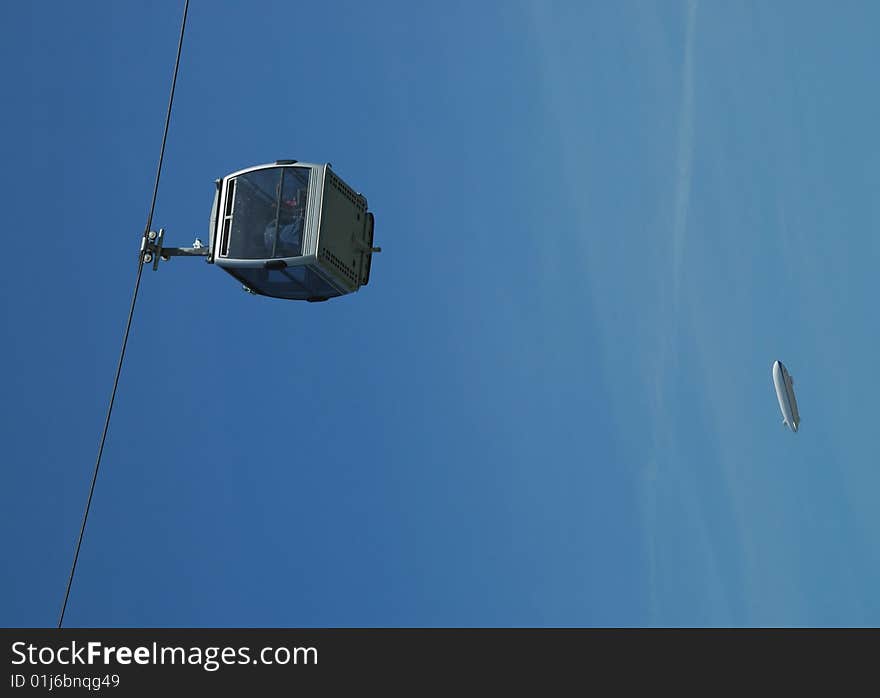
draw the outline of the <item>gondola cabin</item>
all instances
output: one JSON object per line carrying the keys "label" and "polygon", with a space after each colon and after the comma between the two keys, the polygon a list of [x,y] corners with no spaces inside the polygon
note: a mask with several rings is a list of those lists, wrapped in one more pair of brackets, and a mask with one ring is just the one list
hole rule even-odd
{"label": "gondola cabin", "polygon": [[356,291],[369,281],[373,247],[374,217],[367,209],[367,199],[352,189],[326,164],[299,163],[293,160],[281,160],[233,172],[219,180],[211,217],[209,261],[219,266],[241,282],[250,293],[285,299],[321,301]]}

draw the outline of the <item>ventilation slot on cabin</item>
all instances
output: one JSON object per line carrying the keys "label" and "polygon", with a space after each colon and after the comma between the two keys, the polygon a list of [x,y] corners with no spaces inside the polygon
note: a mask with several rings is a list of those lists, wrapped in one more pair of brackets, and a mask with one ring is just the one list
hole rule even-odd
{"label": "ventilation slot on cabin", "polygon": [[322,258],[329,263],[346,278],[349,279],[352,283],[357,284],[357,278],[353,269],[343,263],[337,256],[325,249],[322,254]]}
{"label": "ventilation slot on cabin", "polygon": [[328,170],[329,178],[331,183],[335,189],[349,199],[350,202],[362,211],[366,209],[363,200],[349,187],[330,170]]}

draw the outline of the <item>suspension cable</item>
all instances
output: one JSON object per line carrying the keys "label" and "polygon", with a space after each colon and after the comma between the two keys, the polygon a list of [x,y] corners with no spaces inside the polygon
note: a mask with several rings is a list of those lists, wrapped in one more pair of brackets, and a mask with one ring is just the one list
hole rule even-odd
{"label": "suspension cable", "polygon": [[[62,628],[64,618],[94,492],[121,372],[142,274],[144,261],[145,245],[142,244],[138,257],[138,266],[136,278],[120,353],[93,474],[73,560],[57,627]],[[143,237],[145,242],[151,229],[161,174],[181,54],[184,36],[189,0],[185,0],[177,50],[162,139],[158,163],[149,211]]]}

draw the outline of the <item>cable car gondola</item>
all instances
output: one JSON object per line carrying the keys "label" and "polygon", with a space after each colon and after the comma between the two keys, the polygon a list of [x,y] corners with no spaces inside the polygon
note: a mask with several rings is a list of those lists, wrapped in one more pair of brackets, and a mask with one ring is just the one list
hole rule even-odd
{"label": "cable car gondola", "polygon": [[367,198],[351,189],[327,164],[300,163],[294,160],[279,160],[274,163],[255,166],[234,172],[218,180],[211,216],[208,259],[241,282],[249,293],[284,299],[321,301],[356,291],[369,282],[372,254],[380,249],[373,247],[374,217],[367,209]]}

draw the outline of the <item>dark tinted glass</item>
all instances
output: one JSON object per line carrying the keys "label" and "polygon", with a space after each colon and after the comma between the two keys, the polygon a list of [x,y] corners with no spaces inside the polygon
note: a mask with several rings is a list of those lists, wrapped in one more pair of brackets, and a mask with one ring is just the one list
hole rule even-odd
{"label": "dark tinted glass", "polygon": [[342,294],[332,286],[318,273],[309,267],[303,266],[296,266],[283,269],[270,269],[226,268],[228,272],[240,280],[251,289],[261,294],[281,298],[303,300],[313,299],[313,300],[329,298]]}
{"label": "dark tinted glass", "polygon": [[280,167],[252,171],[236,177],[233,197],[232,224],[227,257],[233,259],[266,259],[301,256],[302,252],[302,242],[310,169],[298,167]]}

